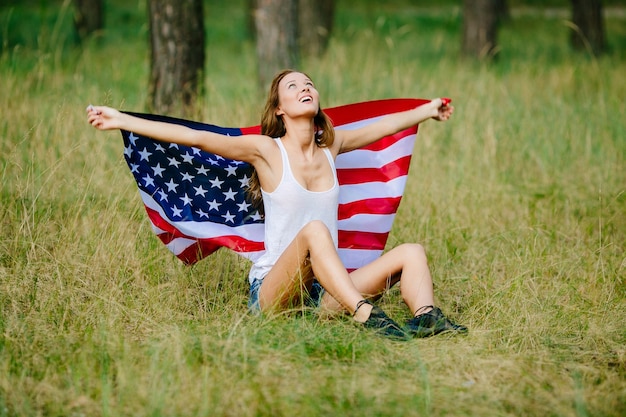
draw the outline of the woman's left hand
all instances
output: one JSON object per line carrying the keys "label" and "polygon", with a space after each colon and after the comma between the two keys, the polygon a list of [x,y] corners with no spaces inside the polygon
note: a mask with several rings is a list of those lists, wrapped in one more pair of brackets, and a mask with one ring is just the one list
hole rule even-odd
{"label": "woman's left hand", "polygon": [[440,98],[432,100],[437,106],[437,115],[432,118],[439,121],[444,121],[450,118],[454,111],[454,106],[450,105],[451,99],[447,98]]}

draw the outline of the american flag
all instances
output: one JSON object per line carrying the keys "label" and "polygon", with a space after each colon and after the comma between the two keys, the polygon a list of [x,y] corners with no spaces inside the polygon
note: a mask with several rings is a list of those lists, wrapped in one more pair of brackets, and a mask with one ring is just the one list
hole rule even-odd
{"label": "american flag", "polygon": [[[126,131],[121,131],[125,145],[124,156],[137,184],[143,202],[154,231],[171,252],[186,264],[193,264],[224,246],[253,261],[263,254],[264,226],[262,218],[246,198],[245,189],[250,178],[250,165],[240,161],[231,160],[190,147],[160,142]],[[383,250],[405,187],[418,125],[382,139],[366,147],[339,155],[336,164],[340,188],[338,216],[339,224],[339,254],[348,270],[356,269],[379,257]],[[345,105],[324,110],[337,130],[363,127],[385,115],[414,108],[428,101],[418,99],[389,99]],[[137,113],[128,113],[139,117],[184,125],[194,129],[212,131],[232,136],[260,132],[260,126],[241,128],[228,128],[165,116]]]}

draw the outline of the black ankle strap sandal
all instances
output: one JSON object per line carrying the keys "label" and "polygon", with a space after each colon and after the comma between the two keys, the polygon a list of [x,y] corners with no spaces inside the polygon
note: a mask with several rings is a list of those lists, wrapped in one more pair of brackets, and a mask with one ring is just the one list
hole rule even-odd
{"label": "black ankle strap sandal", "polygon": [[419,315],[424,314],[425,314],[433,310],[434,310],[435,307],[432,305],[425,305],[420,307],[415,311],[413,316],[417,318],[418,314],[420,311],[430,309],[427,311],[425,311]]}
{"label": "black ankle strap sandal", "polygon": [[[433,336],[439,334],[439,333],[450,332],[463,334],[468,332],[467,326],[456,324],[446,317],[438,307],[426,306],[427,307],[432,307],[432,310],[417,315],[406,322],[406,328],[409,334],[419,338]],[[419,311],[425,308],[421,307],[416,311],[416,315]]]}
{"label": "black ankle strap sandal", "polygon": [[367,304],[373,306],[369,317],[363,324],[366,328],[374,330],[377,333],[388,338],[395,340],[407,340],[408,336],[404,330],[399,325],[386,315],[384,311],[378,307],[372,304],[369,300],[363,299],[357,303],[354,315],[362,305]]}
{"label": "black ankle strap sandal", "polygon": [[353,314],[353,318],[356,315],[360,307],[365,304],[371,305],[373,306],[371,302],[369,300],[365,299],[361,300],[357,303],[357,304]]}

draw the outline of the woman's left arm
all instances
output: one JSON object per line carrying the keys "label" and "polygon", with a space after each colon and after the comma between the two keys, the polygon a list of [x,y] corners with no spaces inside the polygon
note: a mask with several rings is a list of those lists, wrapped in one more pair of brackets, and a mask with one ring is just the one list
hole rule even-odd
{"label": "woman's left arm", "polygon": [[438,98],[413,109],[388,115],[373,123],[361,128],[353,130],[336,130],[335,135],[336,144],[338,147],[338,153],[343,153],[366,146],[382,138],[402,131],[432,118],[436,120],[443,121],[449,119],[455,108],[449,104],[451,100],[447,99]]}

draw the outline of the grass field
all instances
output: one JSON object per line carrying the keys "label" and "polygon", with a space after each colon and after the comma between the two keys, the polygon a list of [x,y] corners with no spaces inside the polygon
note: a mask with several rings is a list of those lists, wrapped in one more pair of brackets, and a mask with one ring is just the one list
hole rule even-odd
{"label": "grass field", "polygon": [[[626,416],[626,19],[623,13],[610,13],[606,21],[610,53],[598,59],[572,52],[567,45],[568,28],[562,17],[537,13],[518,13],[500,29],[500,58],[490,66],[459,59],[461,16],[454,5],[427,8],[400,1],[376,10],[367,2],[339,2],[336,30],[326,57],[302,63],[317,83],[325,106],[391,97],[452,97],[457,111],[449,123],[427,122],[420,130],[406,192],[388,246],[410,241],[423,242],[429,255],[438,305],[471,330],[466,337],[444,336],[405,343],[387,341],[363,331],[348,319],[320,320],[313,314],[290,314],[260,318],[247,315],[247,262],[224,250],[191,267],[182,266],[153,235],[123,155],[119,134],[97,132],[86,123],[84,109],[89,102],[142,111],[146,98],[148,63],[144,1],[111,2],[104,38],[81,49],[72,43],[67,2],[45,8],[43,2],[0,8],[3,44],[0,59],[0,348],[0,416]],[[265,93],[256,91],[254,49],[243,33],[245,21],[241,5],[207,10],[208,48],[206,91],[198,119],[228,126],[257,124]],[[409,316],[396,289],[380,302],[399,322]],[[28,16],[46,23],[38,30]]]}

